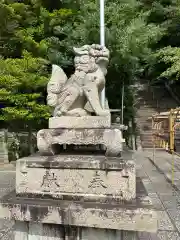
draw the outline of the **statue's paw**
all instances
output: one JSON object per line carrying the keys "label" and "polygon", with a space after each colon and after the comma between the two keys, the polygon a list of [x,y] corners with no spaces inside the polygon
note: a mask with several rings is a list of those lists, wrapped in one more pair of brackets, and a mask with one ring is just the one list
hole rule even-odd
{"label": "statue's paw", "polygon": [[54,110],[53,112],[53,116],[56,117],[60,117],[62,115],[61,106],[59,105],[57,105]]}
{"label": "statue's paw", "polygon": [[62,116],[62,112],[59,110],[55,111],[54,111],[53,115],[54,117],[58,117]]}
{"label": "statue's paw", "polygon": [[81,108],[78,108],[68,111],[67,115],[70,116],[74,116],[78,117],[87,116],[89,115],[87,111]]}
{"label": "statue's paw", "polygon": [[98,113],[100,114],[97,115],[102,116],[109,116],[110,115],[110,111],[108,110],[104,110]]}
{"label": "statue's paw", "polygon": [[62,112],[61,111],[57,111],[56,116],[58,117],[62,116]]}

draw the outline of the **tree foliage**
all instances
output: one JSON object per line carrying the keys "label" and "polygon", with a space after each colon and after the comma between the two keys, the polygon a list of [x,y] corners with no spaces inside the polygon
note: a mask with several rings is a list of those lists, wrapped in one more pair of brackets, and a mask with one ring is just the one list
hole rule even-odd
{"label": "tree foliage", "polygon": [[[69,76],[73,71],[73,56],[72,47],[86,44],[99,43],[99,1],[91,0],[90,1],[80,0],[53,1],[47,0],[3,0],[0,5],[0,12],[4,18],[0,26],[0,37],[1,43],[0,54],[2,58],[0,61],[0,66],[1,76],[0,81],[1,91],[0,95],[3,106],[1,119],[8,120],[14,119],[28,121],[35,119],[43,119],[48,117],[47,110],[45,104],[45,86],[49,77],[50,69],[45,67],[48,63],[61,65]],[[144,69],[145,64],[148,60],[147,56],[151,56],[153,44],[156,44],[159,39],[162,39],[163,31],[163,27],[155,21],[151,21],[153,11],[149,7],[147,3],[139,0],[110,0],[106,2],[105,14],[106,28],[106,44],[110,51],[111,55],[107,79],[107,95],[111,108],[120,108],[121,104],[121,90],[123,83],[125,86],[125,114],[131,118],[133,113],[132,110],[133,100],[129,85],[133,83],[137,77]]]}
{"label": "tree foliage", "polygon": [[[49,62],[53,63],[51,56],[48,51],[49,37],[53,35],[53,31],[54,25],[57,20],[65,25],[67,18],[71,15],[72,11],[67,9],[56,9],[52,12],[42,6],[41,1],[4,1],[0,6],[1,11],[5,12],[4,17],[4,21],[0,28],[1,42],[1,47],[0,52],[1,56],[0,63],[0,87],[1,115],[0,119],[14,126],[20,126],[37,127],[37,125],[41,124],[50,117],[49,110],[45,103],[45,98],[46,94],[45,90],[49,75]],[[62,60],[61,65],[64,60],[62,52]]]}
{"label": "tree foliage", "polygon": [[151,81],[159,82],[160,81],[172,83],[173,82],[180,79],[180,64],[179,60],[180,46],[180,1],[168,0],[155,1],[151,0],[151,4],[149,6],[149,13],[148,22],[154,22],[161,27],[162,31],[162,35],[160,39],[157,43],[152,46],[152,54],[149,55],[147,59],[147,73]]}
{"label": "tree foliage", "polygon": [[[106,22],[106,45],[109,49],[111,54],[107,80],[107,94],[111,108],[120,108],[121,104],[121,91],[123,82],[126,85],[125,90],[125,95],[127,95],[125,99],[125,104],[132,106],[131,97],[127,98],[130,93],[128,89],[129,84],[133,83],[138,73],[143,70],[142,62],[147,55],[151,53],[149,45],[157,41],[161,36],[161,29],[153,23],[147,24],[147,16],[141,9],[141,3],[135,0],[118,0],[114,1],[110,1],[106,2],[105,20]],[[58,50],[57,54],[54,55],[57,63],[59,63],[60,56],[57,55],[62,53],[62,46],[64,47],[67,55],[67,59],[71,60],[70,64],[72,64],[72,45],[78,45],[97,43],[100,41],[99,30],[99,8],[98,1],[82,1],[82,3],[78,13],[74,15],[75,20],[71,28],[68,26],[65,39],[59,39],[58,36],[54,36],[49,39],[49,50],[52,51],[52,48]]]}
{"label": "tree foliage", "polygon": [[14,59],[10,58],[4,59],[0,59],[0,69],[1,73],[0,78],[0,87],[1,85],[0,93],[1,109],[1,113],[0,120],[6,121],[12,124],[16,124],[17,127],[24,123],[25,123],[32,127],[42,123],[50,116],[48,107],[44,105],[44,97],[41,92],[42,88],[46,86],[47,80],[47,70],[43,67],[46,63],[45,60],[38,58],[33,58],[28,52],[24,52],[23,58],[19,59]]}

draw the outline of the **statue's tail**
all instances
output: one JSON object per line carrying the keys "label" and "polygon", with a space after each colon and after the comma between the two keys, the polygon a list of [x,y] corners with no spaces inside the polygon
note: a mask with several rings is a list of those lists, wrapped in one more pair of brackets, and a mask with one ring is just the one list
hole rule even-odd
{"label": "statue's tail", "polygon": [[49,82],[47,86],[47,92],[50,93],[48,92],[55,94],[61,93],[60,92],[61,90],[65,84],[67,80],[67,77],[62,68],[56,65],[52,65],[52,74]]}

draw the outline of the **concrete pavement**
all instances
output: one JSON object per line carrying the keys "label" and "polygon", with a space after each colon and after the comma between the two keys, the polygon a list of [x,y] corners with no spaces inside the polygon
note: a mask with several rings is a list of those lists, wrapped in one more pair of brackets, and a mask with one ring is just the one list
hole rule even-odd
{"label": "concrete pavement", "polygon": [[[1,197],[12,191],[15,187],[15,169],[14,167],[10,165],[5,165],[7,166],[0,166],[0,197]],[[14,222],[3,219],[0,219],[0,240],[13,240],[13,228]],[[0,218],[1,218],[1,214],[0,213]]]}
{"label": "concrete pavement", "polygon": [[[134,157],[137,165],[137,172],[138,176],[140,176],[148,194],[152,199],[152,201],[158,212],[159,220],[158,234],[149,234],[151,235],[144,239],[180,240],[180,193],[179,189],[172,185],[170,179],[167,178],[166,173],[170,174],[171,170],[171,165],[165,161],[166,158],[170,159],[172,157],[167,152],[163,151],[156,152],[156,162],[158,161],[157,165],[154,164],[152,160],[153,158],[153,154],[152,150],[148,150],[134,153]],[[180,174],[177,170],[177,175]]]}

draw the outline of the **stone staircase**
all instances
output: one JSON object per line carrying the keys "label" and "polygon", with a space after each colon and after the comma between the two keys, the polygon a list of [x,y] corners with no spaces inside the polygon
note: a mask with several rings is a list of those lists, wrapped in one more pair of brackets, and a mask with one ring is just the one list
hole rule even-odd
{"label": "stone staircase", "polygon": [[137,110],[136,119],[137,126],[140,136],[141,144],[142,148],[151,148],[153,147],[152,138],[152,121],[148,118],[152,116],[153,114],[165,111],[169,111],[172,108],[176,108],[178,105],[174,99],[171,96],[164,86],[150,86],[147,84],[139,84],[135,91],[137,92],[136,99],[137,103],[135,104]]}

